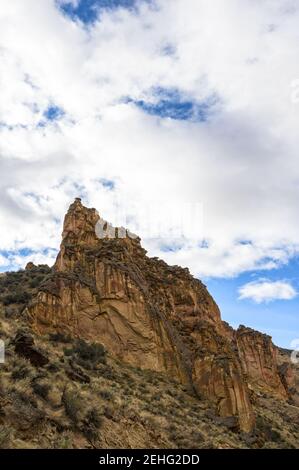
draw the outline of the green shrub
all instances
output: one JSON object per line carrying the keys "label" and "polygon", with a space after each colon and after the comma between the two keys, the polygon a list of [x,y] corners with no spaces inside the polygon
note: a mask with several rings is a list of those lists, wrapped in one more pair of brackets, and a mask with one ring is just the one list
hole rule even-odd
{"label": "green shrub", "polygon": [[262,434],[263,438],[267,441],[274,442],[278,442],[282,440],[281,436],[279,432],[272,428],[271,423],[268,422],[264,417],[260,416],[258,416],[256,420],[256,427],[258,434]]}
{"label": "green shrub", "polygon": [[54,333],[50,333],[49,336],[50,341],[63,343],[67,343],[71,342],[71,338],[70,336],[60,332],[56,332]]}
{"label": "green shrub", "polygon": [[45,416],[44,411],[40,410],[36,401],[31,395],[24,391],[16,390],[11,393],[11,397],[13,401],[14,405],[14,411],[16,422],[21,428],[36,425],[44,420]]}
{"label": "green shrub", "polygon": [[49,398],[48,397],[48,395],[51,389],[51,385],[50,384],[38,382],[34,381],[32,384],[32,388],[35,394],[36,394],[42,398],[45,399]]}
{"label": "green shrub", "polygon": [[103,345],[98,343],[94,343],[90,344],[81,339],[79,340],[78,340],[74,348],[74,353],[76,353],[80,359],[94,363],[100,362],[104,362],[104,361],[106,354],[105,349]]}
{"label": "green shrub", "polygon": [[63,353],[67,356],[72,356],[72,359],[76,361],[78,364],[87,369],[93,369],[99,364],[106,364],[106,353],[105,349],[103,345],[98,343],[88,343],[82,339],[78,339],[75,343],[71,348],[65,348]]}
{"label": "green shrub", "polygon": [[109,405],[108,405],[106,406],[105,406],[104,410],[104,414],[107,419],[113,419],[115,413],[115,409]]}
{"label": "green shrub", "polygon": [[2,300],[4,305],[7,306],[13,304],[25,304],[31,300],[31,294],[25,291],[21,291],[19,292],[15,292],[11,294],[7,294]]}
{"label": "green shrub", "polygon": [[20,308],[15,306],[6,306],[5,309],[5,316],[8,320],[9,319],[19,316],[20,312]]}
{"label": "green shrub", "polygon": [[11,440],[12,430],[9,426],[1,425],[0,426],[0,449],[6,449],[10,447]]}
{"label": "green shrub", "polygon": [[120,378],[117,373],[111,366],[107,365],[105,367],[101,369],[101,376],[106,379],[112,381],[119,381]]}
{"label": "green shrub", "polygon": [[97,408],[92,407],[94,408],[89,409],[86,415],[86,419],[87,421],[98,429],[102,426],[103,422],[103,417],[101,416]]}
{"label": "green shrub", "polygon": [[99,396],[105,400],[111,400],[113,398],[113,394],[110,390],[106,389],[101,389],[99,392]]}
{"label": "green shrub", "polygon": [[76,424],[78,423],[79,419],[80,412],[83,406],[82,400],[78,392],[77,392],[73,390],[65,390],[63,393],[62,400],[65,410],[67,416]]}
{"label": "green shrub", "polygon": [[47,366],[47,370],[52,373],[58,372],[61,368],[58,362],[50,362]]}
{"label": "green shrub", "polygon": [[65,356],[69,356],[69,357],[73,355],[73,349],[71,348],[64,348],[64,354]]}
{"label": "green shrub", "polygon": [[11,374],[12,379],[15,380],[20,380],[25,378],[29,376],[30,374],[30,369],[27,365],[23,364],[19,366],[16,366],[13,370]]}
{"label": "green shrub", "polygon": [[31,279],[29,283],[30,288],[34,288],[38,287],[41,283],[43,279],[43,277],[39,278],[40,277],[36,277],[32,279]]}
{"label": "green shrub", "polygon": [[71,435],[67,432],[64,432],[60,435],[59,435],[54,439],[53,444],[53,449],[71,449],[73,448]]}
{"label": "green shrub", "polygon": [[84,435],[90,442],[94,442],[95,441],[99,438],[99,434],[98,431],[101,427],[103,423],[103,419],[96,408],[93,408],[89,409],[83,421],[82,429],[81,429]]}

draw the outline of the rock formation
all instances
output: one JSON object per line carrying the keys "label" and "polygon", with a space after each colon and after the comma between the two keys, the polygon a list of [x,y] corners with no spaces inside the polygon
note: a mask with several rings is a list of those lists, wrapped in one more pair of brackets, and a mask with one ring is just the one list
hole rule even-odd
{"label": "rock formation", "polygon": [[297,362],[293,363],[290,359],[292,351],[283,349],[281,348],[277,348],[277,358],[279,374],[282,382],[288,394],[289,401],[296,406],[299,406],[299,363]]}
{"label": "rock formation", "polygon": [[45,366],[49,362],[47,357],[35,346],[33,337],[27,333],[22,331],[18,331],[13,343],[15,347],[15,352],[20,356],[26,359],[36,366],[41,367]]}
{"label": "rock formation", "polygon": [[25,268],[25,271],[30,271],[36,268],[36,267],[33,262],[28,262]]}
{"label": "rock formation", "polygon": [[272,342],[271,337],[246,327],[240,326],[236,333],[237,344],[243,370],[247,377],[249,384],[252,389],[259,389],[270,392],[273,396],[277,396],[279,398],[287,398],[287,391],[282,382],[278,367],[277,358],[277,351]]}
{"label": "rock formation", "polygon": [[[269,337],[242,327],[235,333],[221,318],[219,309],[202,282],[192,277],[187,269],[168,265],[160,259],[147,257],[139,238],[129,236],[124,229],[116,229],[114,239],[112,227],[103,222],[96,210],[84,207],[79,198],[69,208],[65,218],[60,251],[51,274],[42,285],[35,300],[28,309],[28,314],[34,330],[39,333],[63,332],[75,337],[102,343],[112,355],[127,363],[139,367],[165,373],[194,390],[198,395],[209,399],[214,404],[215,410],[220,416],[237,416],[240,429],[250,432],[255,424],[249,389],[261,388],[286,400],[287,392],[278,370],[274,347]],[[102,238],[97,237],[96,228],[102,227]]]}

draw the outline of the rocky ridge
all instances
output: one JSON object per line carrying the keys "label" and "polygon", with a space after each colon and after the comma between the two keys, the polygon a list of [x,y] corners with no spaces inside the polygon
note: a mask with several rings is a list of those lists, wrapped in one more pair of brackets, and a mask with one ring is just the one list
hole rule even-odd
{"label": "rocky ridge", "polygon": [[117,359],[132,366],[161,373],[176,380],[201,397],[210,401],[216,413],[221,417],[235,418],[238,429],[250,433],[255,427],[254,394],[265,393],[274,398],[286,401],[292,399],[291,366],[279,367],[276,348],[269,337],[246,327],[240,327],[236,332],[222,321],[218,307],[202,282],[192,277],[188,270],[175,266],[169,266],[160,259],[147,257],[138,237],[123,236],[124,230],[116,230],[116,237],[111,239],[111,225],[103,223],[104,235],[101,239],[96,235],[96,225],[101,219],[96,210],[84,207],[80,199],[75,199],[65,218],[60,251],[51,273],[40,287],[37,295],[27,310],[28,318],[33,329],[37,334],[66,333],[72,337],[100,343]]}

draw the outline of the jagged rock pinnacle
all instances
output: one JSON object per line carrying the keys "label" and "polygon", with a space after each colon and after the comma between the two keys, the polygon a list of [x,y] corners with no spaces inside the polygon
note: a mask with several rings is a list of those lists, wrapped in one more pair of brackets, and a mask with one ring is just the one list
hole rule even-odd
{"label": "jagged rock pinnacle", "polygon": [[83,206],[77,197],[65,216],[61,247],[52,275],[42,286],[35,302],[29,309],[29,315],[34,329],[38,332],[64,331],[73,336],[101,342],[112,355],[132,365],[161,372],[186,385],[210,401],[220,416],[236,416],[241,430],[250,431],[254,425],[254,416],[248,387],[263,387],[278,397],[286,399],[287,393],[279,377],[273,345],[270,339],[264,340],[262,333],[254,334],[241,328],[236,332],[222,321],[218,307],[202,283],[191,276],[188,270],[175,266],[169,266],[160,259],[147,257],[138,239],[98,237],[95,228],[100,217],[97,211]]}

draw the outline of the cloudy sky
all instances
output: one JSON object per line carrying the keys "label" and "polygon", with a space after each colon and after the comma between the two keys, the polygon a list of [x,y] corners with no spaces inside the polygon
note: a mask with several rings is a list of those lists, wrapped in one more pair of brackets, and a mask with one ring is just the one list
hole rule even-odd
{"label": "cloudy sky", "polygon": [[63,215],[75,196],[80,196],[86,205],[96,207],[104,218],[117,224],[124,215],[127,226],[142,236],[144,245],[152,256],[159,256],[170,263],[188,266],[193,274],[204,280],[220,306],[224,318],[235,326],[245,324],[271,334],[277,344],[288,347],[291,341],[299,337],[299,155],[299,29],[299,2],[294,0],[97,0],[0,0],[0,271],[23,267],[28,260],[53,264],[59,244]]}

